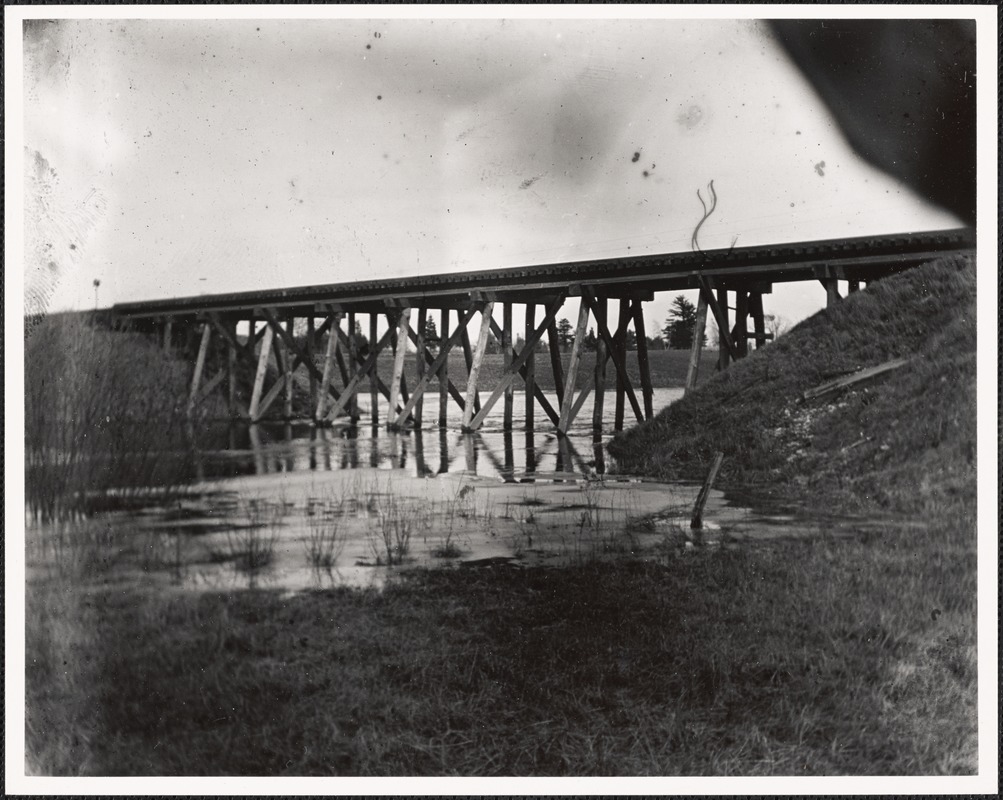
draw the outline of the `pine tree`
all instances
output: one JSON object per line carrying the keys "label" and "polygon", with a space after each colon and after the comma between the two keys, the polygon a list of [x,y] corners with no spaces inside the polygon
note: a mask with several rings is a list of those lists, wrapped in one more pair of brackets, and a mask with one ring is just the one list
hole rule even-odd
{"label": "pine tree", "polygon": [[[697,314],[696,308],[684,295],[678,295],[674,300],[670,313],[662,332],[669,348],[674,349],[687,349],[692,347]],[[702,343],[706,346],[706,336],[704,332]]]}

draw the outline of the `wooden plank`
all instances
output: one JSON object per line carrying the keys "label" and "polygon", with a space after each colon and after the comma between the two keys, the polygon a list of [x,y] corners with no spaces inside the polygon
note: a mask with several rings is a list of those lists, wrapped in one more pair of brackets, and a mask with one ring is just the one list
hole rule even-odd
{"label": "wooden plank", "polygon": [[[461,328],[468,324],[477,310],[472,308],[466,311],[459,320],[460,324],[454,332],[441,344],[439,354],[429,363],[428,368],[416,386],[410,398],[406,403],[394,423],[395,427],[402,426],[408,414],[421,397],[434,376],[439,373],[442,365],[447,362],[449,354],[461,337]],[[417,341],[417,335],[409,328],[408,332],[413,341]],[[462,398],[456,397],[462,410],[464,406]],[[449,388],[458,395],[458,390],[450,383]],[[426,351],[424,355],[426,362],[430,357]]]}
{"label": "wooden plank", "polygon": [[[618,356],[617,349],[614,343],[613,338],[608,329],[605,319],[597,319],[597,329],[600,336],[604,341],[615,366],[619,377],[622,382],[627,398],[630,402],[638,422],[643,421],[643,415],[635,394],[624,362]],[[596,303],[595,295],[591,287],[583,286],[582,291],[583,301],[590,305]]]}
{"label": "wooden plank", "polygon": [[[370,377],[370,393],[371,423],[373,427],[378,426],[379,418],[378,402],[379,398],[377,383],[377,374],[376,376],[375,365],[371,372],[366,372]],[[369,341],[370,353],[376,352],[378,314],[374,313],[370,313],[369,318]]]}
{"label": "wooden plank", "polygon": [[860,370],[850,375],[841,377],[827,382],[804,392],[802,396],[803,401],[823,397],[885,373],[899,368],[908,363],[910,359],[896,359],[876,366]]}
{"label": "wooden plank", "polygon": [[[446,384],[446,388],[448,395],[452,396],[462,412],[465,405],[463,396],[452,382],[447,379]],[[426,350],[425,358],[426,362],[429,366],[439,363],[439,358],[431,356]],[[413,330],[409,325],[408,335],[412,342],[417,343],[417,338]],[[463,312],[466,316],[467,320],[471,319],[476,310],[469,308]],[[432,370],[432,374],[427,374],[429,384],[436,370]],[[450,345],[450,353],[458,340],[454,340],[453,344]],[[459,337],[460,331],[454,331]],[[449,362],[443,361],[444,364]]]}
{"label": "wooden plank", "polygon": [[637,339],[637,354],[646,420],[651,420],[653,416],[653,389],[650,370],[646,332],[643,311],[643,302],[637,299],[633,304],[634,326]]}
{"label": "wooden plank", "polygon": [[698,530],[702,528],[702,516],[704,507],[710,491],[715,480],[723,459],[723,452],[717,452],[709,472],[701,488],[694,506],[691,522],[691,529]]}
{"label": "wooden plank", "polygon": [[[567,424],[570,425],[576,418],[581,409],[593,390],[592,386],[585,386],[573,403]],[[618,328],[616,337],[625,335],[625,328]],[[606,357],[607,362],[612,355],[607,350]]]}
{"label": "wooden plank", "polygon": [[226,342],[227,354],[227,376],[228,380],[227,395],[227,406],[229,415],[233,418],[238,417],[237,398],[237,348],[230,341]]}
{"label": "wooden plank", "polygon": [[748,295],[747,291],[743,289],[736,290],[735,320],[732,338],[735,343],[740,357],[746,357],[748,353],[747,326],[747,320],[749,312],[748,303]]}
{"label": "wooden plank", "polygon": [[737,359],[737,351],[729,333],[728,309],[727,304],[727,290],[718,290],[718,296],[715,300],[712,280],[704,275],[698,276],[701,293],[714,317],[719,330],[720,347],[719,364],[721,368],[727,368],[729,357]]}
{"label": "wooden plank", "polygon": [[[468,377],[468,385],[469,383],[469,377],[473,361],[473,355],[468,332],[465,325],[461,332],[461,340]],[[479,393],[475,391],[473,407],[475,412],[479,411],[480,405]]]}
{"label": "wooden plank", "polygon": [[417,382],[415,392],[417,396],[413,404],[415,429],[420,429],[422,425],[423,411],[423,392],[417,392],[417,386],[421,384],[425,373],[427,349],[425,331],[427,323],[427,310],[423,305],[418,312],[418,327],[416,339],[416,370]]}
{"label": "wooden plank", "polygon": [[841,298],[838,289],[838,279],[833,273],[832,268],[826,268],[826,277],[819,278],[820,282],[826,290],[827,307],[831,307],[838,303]]}
{"label": "wooden plank", "polygon": [[[319,397],[316,407],[315,420],[323,420],[326,414],[325,407],[327,403],[328,389],[332,377],[334,361],[334,356],[339,344],[339,338],[336,331],[340,326],[340,322],[334,322],[329,334],[325,354],[324,366],[319,385]],[[332,318],[339,316],[335,314]]]}
{"label": "wooden plank", "polygon": [[[289,351],[296,354],[296,359],[291,361],[291,370],[285,370],[281,367],[282,362],[278,361],[280,371],[291,373],[299,363],[303,363],[309,371],[315,374],[323,382],[323,376],[314,363],[313,364],[299,348],[292,335],[278,319],[273,310],[266,308],[262,310],[268,326],[278,335]],[[326,386],[325,394],[329,394],[337,400],[341,395],[329,382]],[[334,329],[340,333],[340,326]],[[278,350],[275,356],[279,359]]]}
{"label": "wooden plank", "polygon": [[704,333],[706,328],[707,304],[705,293],[701,291],[698,298],[697,313],[693,334],[693,339],[684,390],[684,395],[688,393],[695,387],[699,372],[699,367],[702,350]]}
{"label": "wooden plank", "polygon": [[400,310],[393,321],[388,313],[388,323],[392,328],[396,326],[396,332],[393,340],[394,354],[394,364],[391,382],[389,386],[390,390],[388,419],[388,424],[397,413],[398,402],[400,397],[404,363],[407,346],[407,332],[410,316],[410,308]]}
{"label": "wooden plank", "polygon": [[[315,328],[315,319],[312,311],[307,317],[306,355],[310,363],[316,363],[315,352],[316,347]],[[310,399],[311,407],[316,408],[318,397],[318,382],[314,373],[308,369]]]}
{"label": "wooden plank", "polygon": [[494,305],[493,302],[487,302],[481,310],[482,319],[476,348],[474,352],[467,384],[466,402],[463,414],[462,429],[467,432],[470,428],[470,423],[473,417],[474,405],[477,394],[477,383],[490,332],[490,323]]}
{"label": "wooden plank", "polygon": [[261,395],[274,333],[271,325],[266,325],[266,329],[262,337],[256,372],[249,409],[249,415],[252,421],[258,420]]}
{"label": "wooden plank", "polygon": [[[553,408],[544,391],[534,384],[534,396],[536,400],[555,426],[559,423],[559,412]],[[557,312],[563,303],[565,297],[559,296],[552,301],[550,307],[553,311],[547,311],[545,319],[551,320],[547,330],[549,334],[549,327],[554,324]],[[501,328],[492,320],[492,331],[497,338],[501,338]],[[525,383],[527,366],[525,364],[517,370]],[[518,356],[512,348],[513,357]]]}
{"label": "wooden plank", "polygon": [[[374,379],[372,385],[379,388],[389,400],[389,389],[383,385],[375,374],[379,353],[391,342],[394,330],[393,328],[389,328],[375,345],[370,344],[370,352],[360,368],[355,374],[327,414],[327,418],[332,418],[345,409],[353,392],[357,390],[359,383],[368,376]],[[373,419],[378,419],[374,411]],[[377,408],[375,402],[373,408]]]}
{"label": "wooden plank", "polygon": [[[354,377],[357,372],[359,365],[358,343],[356,334],[357,324],[356,315],[354,311],[349,311],[347,320],[349,347],[349,364],[351,365],[350,376]],[[358,402],[358,392],[354,391],[350,397],[349,402],[349,415],[353,421],[359,419]]]}
{"label": "wooden plank", "polygon": [[287,375],[282,373],[269,391],[261,401],[258,411],[257,416],[253,421],[257,421],[264,417],[270,407],[278,397],[286,382]]}
{"label": "wooden plank", "polygon": [[163,351],[170,351],[172,344],[172,335],[173,331],[172,324],[172,320],[168,319],[164,324],[163,333]]}
{"label": "wooden plank", "polygon": [[[602,431],[604,396],[605,392],[607,343],[601,335],[596,342],[596,354],[594,374],[593,431]],[[605,325],[607,317],[607,302],[605,298],[589,297],[592,312],[598,329]],[[617,384],[618,392],[623,388],[618,375]],[[609,348],[612,352],[615,348],[615,342],[613,347]]]}
{"label": "wooden plank", "polygon": [[[534,345],[525,364],[525,371],[523,376],[525,387],[525,430],[531,433],[534,429],[535,415],[535,399],[534,395],[536,390],[535,375],[535,352],[536,348]],[[527,303],[525,313],[524,339],[528,341],[535,327],[535,304]]]}
{"label": "wooden plank", "polygon": [[[627,352],[626,347],[626,337],[627,323],[630,318],[630,300],[626,298],[620,298],[619,303],[618,327],[623,329],[623,334],[618,333],[614,338],[614,344],[617,348],[618,356],[621,362],[626,365]],[[618,375],[616,385],[614,431],[622,431],[624,422],[625,388]]]}
{"label": "wooden plank", "polygon": [[[439,388],[439,406],[438,425],[443,429],[447,426],[448,410],[448,400],[449,394],[447,386],[448,378],[448,358],[443,360],[442,364],[438,371],[437,377]],[[449,324],[450,310],[444,307],[440,312],[440,354],[446,340],[450,337]]]}
{"label": "wooden plank", "polygon": [[[513,360],[512,351],[512,302],[504,302],[503,307],[503,324],[501,342],[501,347],[503,355],[503,363],[504,373],[508,372]],[[503,430],[512,430],[512,415],[514,395],[511,380],[504,392],[504,403]]]}
{"label": "wooden plank", "polygon": [[581,303],[575,337],[572,350],[561,408],[561,412],[558,424],[558,433],[566,434],[572,419],[572,411],[577,373],[589,317],[589,305],[583,299]]}
{"label": "wooden plank", "polygon": [[212,328],[210,324],[204,323],[202,327],[202,334],[191,384],[188,406],[188,413],[192,412],[194,408],[209,345]]}
{"label": "wooden plank", "polygon": [[548,311],[547,318],[530,334],[522,351],[517,354],[510,348],[515,357],[505,369],[498,385],[467,426],[471,431],[479,428],[495,403],[508,389],[512,384],[517,374],[524,370],[525,364],[531,356],[533,349],[546,332],[549,321],[560,306],[555,302]]}
{"label": "wooden plank", "polygon": [[[286,344],[285,360],[286,372],[287,377],[285,387],[283,416],[288,420],[293,417],[294,374],[294,367],[293,363],[294,351]],[[294,341],[294,321],[291,316],[286,319],[286,325],[288,332],[290,341]],[[311,363],[308,358],[308,363]]]}
{"label": "wooden plank", "polygon": [[771,336],[768,336],[765,330],[765,318],[761,292],[756,291],[750,292],[749,299],[749,306],[750,314],[753,318],[754,332],[754,337],[757,349],[763,346]]}
{"label": "wooden plank", "polygon": [[564,397],[564,385],[562,359],[562,355],[560,349],[560,342],[556,322],[553,322],[548,328],[548,346],[550,355],[552,371],[556,395],[559,401]]}
{"label": "wooden plank", "polygon": [[217,372],[214,376],[204,383],[195,399],[194,403],[195,407],[205,400],[219,384],[223,381],[227,374],[227,370],[224,368]]}
{"label": "wooden plank", "polygon": [[[378,391],[389,400],[389,388],[379,377],[377,369],[373,369],[373,374],[375,378]],[[347,350],[349,345],[349,341],[347,335],[339,329],[339,338],[341,342],[341,346],[340,350],[343,352]],[[406,402],[407,397],[406,386],[403,375],[402,376],[401,384],[402,388],[402,396]],[[396,333],[396,327],[394,326],[389,329],[391,339]],[[360,356],[358,359],[360,363],[364,360]],[[350,397],[347,402],[351,399]]]}

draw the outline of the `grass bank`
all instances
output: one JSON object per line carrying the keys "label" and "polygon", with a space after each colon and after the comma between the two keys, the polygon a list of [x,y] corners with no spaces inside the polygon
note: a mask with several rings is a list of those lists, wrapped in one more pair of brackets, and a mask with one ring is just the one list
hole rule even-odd
{"label": "grass bank", "polygon": [[[808,509],[826,507],[834,511],[886,511],[915,514],[975,512],[976,330],[974,263],[960,258],[938,261],[872,285],[808,319],[773,344],[740,361],[646,423],[616,436],[608,447],[622,471],[671,479],[702,479],[716,451],[725,453],[720,485],[750,489]],[[841,374],[900,358],[909,359],[907,366],[829,398],[803,402],[802,393]]]}
{"label": "grass bank", "polygon": [[[43,772],[118,775],[787,775],[958,772],[971,768],[957,748],[968,732],[953,710],[966,699],[956,688],[969,666],[960,644],[930,646],[922,673],[902,668],[885,680],[888,656],[907,652],[918,623],[903,629],[873,605],[890,599],[848,582],[848,591],[818,593],[813,575],[842,560],[838,541],[802,545],[797,581],[792,582],[788,551],[702,553],[655,563],[592,564],[563,570],[490,568],[418,573],[380,593],[343,590],[284,598],[272,593],[161,597],[119,591],[98,593],[72,609],[90,621],[43,651],[30,631],[28,741],[35,769]],[[43,687],[61,703],[34,696]],[[914,717],[924,719],[922,735],[915,735]],[[798,604],[797,629],[792,632],[792,605]]]}

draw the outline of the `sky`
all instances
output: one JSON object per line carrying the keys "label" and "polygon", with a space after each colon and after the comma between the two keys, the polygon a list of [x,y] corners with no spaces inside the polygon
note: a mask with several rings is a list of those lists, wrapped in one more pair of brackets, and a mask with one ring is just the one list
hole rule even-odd
{"label": "sky", "polygon": [[[961,223],[855,157],[825,109],[758,20],[749,19],[70,19],[32,22],[24,33],[25,282],[54,310],[179,296],[687,250],[711,179],[719,204],[699,235],[703,249],[953,227]],[[825,304],[821,286],[776,284],[765,310],[795,322]],[[664,293],[646,310],[649,335],[662,326],[674,294]]]}

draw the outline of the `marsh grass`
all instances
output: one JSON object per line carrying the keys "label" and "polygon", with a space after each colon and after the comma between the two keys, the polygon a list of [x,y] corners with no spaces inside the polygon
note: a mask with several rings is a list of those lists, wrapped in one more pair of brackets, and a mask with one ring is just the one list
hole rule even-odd
{"label": "marsh grass", "polygon": [[[133,496],[151,494],[160,497],[182,485],[187,474],[193,430],[201,424],[200,414],[187,417],[185,401],[189,366],[172,358],[140,335],[108,332],[92,326],[82,314],[60,314],[40,318],[25,341],[25,488],[27,508],[36,520],[68,519],[89,512],[110,498],[121,504]],[[177,454],[166,459],[164,453]]]}
{"label": "marsh grass", "polygon": [[325,502],[313,500],[308,502],[305,512],[307,527],[307,536],[304,544],[307,561],[312,567],[330,569],[335,565],[345,546],[345,538],[342,528],[345,510],[345,504],[341,499],[329,500]]}
{"label": "marsh grass", "polygon": [[224,548],[210,551],[210,559],[217,562],[231,562],[238,571],[254,575],[270,567],[274,560],[275,548],[279,538],[283,515],[289,509],[285,501],[271,502],[253,498],[241,499],[238,504],[239,514],[247,522],[227,529]]}
{"label": "marsh grass", "polygon": [[403,496],[393,488],[392,479],[388,478],[386,484],[377,492],[374,485],[369,494],[370,502],[377,524],[367,529],[367,535],[370,548],[377,565],[391,565],[403,563],[410,550],[412,537],[419,531],[424,532],[430,528],[432,511],[426,503]]}

